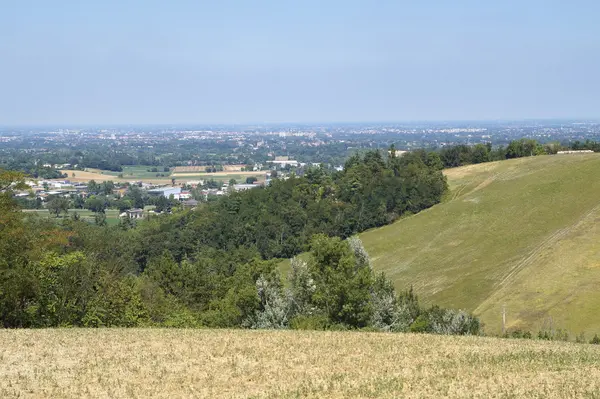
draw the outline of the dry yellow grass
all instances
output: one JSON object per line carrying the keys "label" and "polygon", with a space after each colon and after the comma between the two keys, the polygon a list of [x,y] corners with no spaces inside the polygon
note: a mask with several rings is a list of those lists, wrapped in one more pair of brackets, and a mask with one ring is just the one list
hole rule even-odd
{"label": "dry yellow grass", "polygon": [[103,174],[99,169],[91,169],[87,171],[71,170],[62,170],[59,172],[68,174],[68,181],[75,182],[86,183],[93,179],[97,184],[105,181],[122,182],[126,182],[143,180],[145,183],[166,184],[171,182],[171,177],[167,176],[158,178],[154,177],[142,177],[124,176],[122,179],[115,175]]}
{"label": "dry yellow grass", "polygon": [[0,397],[161,397],[176,398],[199,397],[419,397],[587,397],[600,395],[600,347],[569,343],[470,337],[449,337],[425,335],[339,332],[124,329],[79,330],[64,329],[60,330],[0,330]]}
{"label": "dry yellow grass", "polygon": [[[102,182],[111,180],[114,181],[119,180],[117,176],[103,174],[99,172],[91,171],[83,171],[75,170],[77,171],[69,170],[60,170],[61,173],[66,173],[68,176],[68,180],[74,182],[87,182],[91,180],[98,182]],[[72,175],[75,174],[75,176]]]}

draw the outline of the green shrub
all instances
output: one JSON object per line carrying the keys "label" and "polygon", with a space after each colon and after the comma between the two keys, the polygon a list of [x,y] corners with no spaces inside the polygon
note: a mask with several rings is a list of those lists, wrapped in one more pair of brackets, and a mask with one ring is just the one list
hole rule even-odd
{"label": "green shrub", "polygon": [[582,332],[580,334],[576,336],[575,342],[578,343],[586,343],[585,334],[586,333]]}
{"label": "green shrub", "polygon": [[430,332],[431,328],[430,323],[428,319],[425,315],[421,315],[417,317],[417,319],[411,324],[410,328],[410,332],[414,332],[421,333]]}
{"label": "green shrub", "polygon": [[290,320],[290,328],[296,330],[325,330],[329,329],[330,325],[329,318],[325,315],[298,315]]}
{"label": "green shrub", "polygon": [[505,338],[526,339],[532,339],[532,333],[529,331],[525,331],[520,329],[516,329],[511,332],[507,332],[504,336]]}

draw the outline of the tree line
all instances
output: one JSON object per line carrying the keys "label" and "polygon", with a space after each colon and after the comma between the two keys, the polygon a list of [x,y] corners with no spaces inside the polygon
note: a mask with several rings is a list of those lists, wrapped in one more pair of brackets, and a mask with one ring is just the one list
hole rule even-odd
{"label": "tree line", "polygon": [[491,144],[461,145],[444,147],[438,150],[434,150],[432,155],[438,163],[437,157],[439,157],[439,162],[443,168],[448,168],[494,161],[531,156],[556,154],[560,150],[591,150],[595,152],[600,152],[600,143],[590,140],[584,142],[576,141],[569,143],[562,144],[557,142],[553,142],[542,144],[535,140],[522,138],[523,139],[511,141],[507,146],[500,146],[493,148]]}

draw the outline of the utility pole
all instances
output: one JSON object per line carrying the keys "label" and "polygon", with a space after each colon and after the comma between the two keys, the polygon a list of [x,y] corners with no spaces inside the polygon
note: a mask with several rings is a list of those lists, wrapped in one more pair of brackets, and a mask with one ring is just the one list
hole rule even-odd
{"label": "utility pole", "polygon": [[506,331],[505,327],[506,323],[506,308],[505,304],[503,304],[502,311],[502,335],[504,335]]}

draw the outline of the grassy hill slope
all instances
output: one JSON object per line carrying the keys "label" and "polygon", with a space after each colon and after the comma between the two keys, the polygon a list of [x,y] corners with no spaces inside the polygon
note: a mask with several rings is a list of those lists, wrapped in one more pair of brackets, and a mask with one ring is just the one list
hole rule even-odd
{"label": "grassy hill slope", "polygon": [[600,154],[545,156],[526,158],[469,166],[446,171],[452,192],[446,201],[414,216],[400,220],[391,225],[363,233],[361,237],[378,270],[384,270],[400,289],[412,284],[424,302],[470,310],[481,316],[489,333],[500,332],[502,305],[506,305],[508,326],[537,330],[544,323],[567,329],[572,333],[586,332],[600,332],[600,279],[600,226]]}
{"label": "grassy hill slope", "polygon": [[599,346],[568,343],[526,340],[506,340],[495,338],[349,332],[143,329],[41,329],[35,330],[0,330],[0,358],[5,366],[0,368],[0,398],[32,397],[189,398],[239,398],[310,397],[315,398],[484,397],[592,397],[600,391]]}

